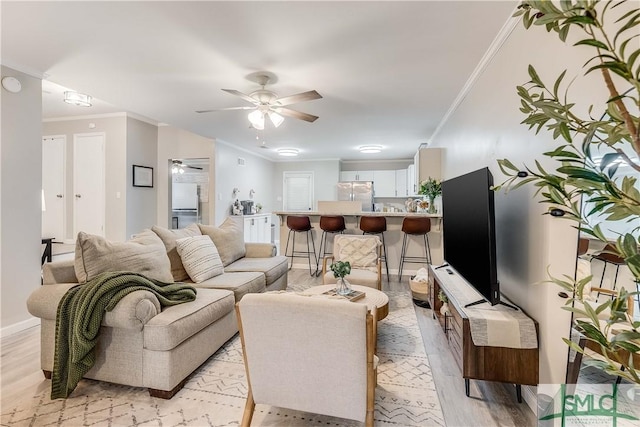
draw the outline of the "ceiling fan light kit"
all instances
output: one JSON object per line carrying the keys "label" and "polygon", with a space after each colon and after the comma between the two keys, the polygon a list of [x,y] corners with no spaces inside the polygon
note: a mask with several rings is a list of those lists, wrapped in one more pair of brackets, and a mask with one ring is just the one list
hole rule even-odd
{"label": "ceiling fan light kit", "polygon": [[299,150],[294,148],[281,148],[277,150],[277,151],[280,156],[289,157],[293,157],[298,156],[299,152]]}
{"label": "ceiling fan light kit", "polygon": [[91,103],[92,97],[88,95],[71,91],[65,91],[64,94],[64,102],[74,105],[78,106],[87,107],[91,107],[92,105]]}
{"label": "ceiling fan light kit", "polygon": [[366,154],[372,154],[379,153],[381,152],[383,147],[380,145],[363,145],[365,146],[361,146],[358,148],[361,153]]}
{"label": "ceiling fan light kit", "polygon": [[233,107],[209,110],[197,110],[196,113],[206,113],[227,110],[255,110],[248,114],[248,119],[254,129],[260,130],[264,130],[265,122],[265,116],[269,117],[270,122],[277,128],[283,123],[285,117],[295,118],[301,120],[309,122],[314,122],[319,117],[288,108],[288,105],[322,98],[321,94],[314,90],[279,98],[275,92],[265,89],[270,80],[276,81],[275,75],[266,72],[255,76],[255,80],[261,85],[261,89],[245,94],[233,89],[221,89],[228,93],[239,97],[254,105],[251,107]]}

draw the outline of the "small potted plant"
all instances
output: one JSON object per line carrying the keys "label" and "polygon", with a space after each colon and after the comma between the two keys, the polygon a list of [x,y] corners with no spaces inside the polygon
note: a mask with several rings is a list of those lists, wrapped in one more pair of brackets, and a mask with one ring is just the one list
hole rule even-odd
{"label": "small potted plant", "polygon": [[351,270],[350,262],[346,261],[337,261],[331,264],[330,268],[333,274],[337,281],[336,293],[340,295],[348,295],[351,291],[350,284],[345,278],[346,275],[350,274]]}
{"label": "small potted plant", "polygon": [[449,300],[446,294],[441,290],[440,290],[438,294],[438,298],[441,302],[442,304],[440,308],[440,312],[442,315],[446,315],[450,311],[448,305]]}
{"label": "small potted plant", "polygon": [[263,208],[262,204],[260,203],[258,203],[254,206],[256,206],[256,213],[261,213],[261,212]]}

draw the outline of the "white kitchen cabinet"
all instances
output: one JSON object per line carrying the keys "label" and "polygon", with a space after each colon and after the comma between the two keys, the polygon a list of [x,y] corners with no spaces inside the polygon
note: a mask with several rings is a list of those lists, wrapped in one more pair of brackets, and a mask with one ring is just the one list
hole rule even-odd
{"label": "white kitchen cabinet", "polygon": [[441,167],[441,163],[442,149],[438,148],[420,148],[417,152],[414,158],[416,193],[419,189],[419,183],[431,177],[437,180],[442,180]]}
{"label": "white kitchen cabinet", "polygon": [[395,170],[377,170],[373,172],[374,192],[374,196],[378,198],[387,197],[396,197],[396,174]]}
{"label": "white kitchen cabinet", "polygon": [[264,214],[257,214],[244,216],[244,238],[245,242],[266,243],[271,243],[271,225],[270,221],[271,215],[269,212]]}
{"label": "white kitchen cabinet", "polygon": [[415,164],[408,165],[407,172],[406,180],[407,190],[408,196],[413,196],[417,194],[417,185]]}
{"label": "white kitchen cabinet", "polygon": [[340,171],[340,181],[374,181],[374,171]]}
{"label": "white kitchen cabinet", "polygon": [[401,169],[395,171],[395,177],[396,197],[404,197],[408,196],[407,177],[407,169]]}

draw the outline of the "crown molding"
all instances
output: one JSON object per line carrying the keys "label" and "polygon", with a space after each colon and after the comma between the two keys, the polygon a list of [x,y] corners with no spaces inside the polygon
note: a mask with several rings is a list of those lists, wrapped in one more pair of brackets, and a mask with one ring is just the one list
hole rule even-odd
{"label": "crown molding", "polygon": [[[517,17],[510,16],[498,33],[485,53],[478,64],[453,102],[428,140],[426,144],[430,145],[466,97],[492,60],[502,47],[520,21]],[[519,6],[516,6],[511,15],[513,15]]]}
{"label": "crown molding", "polygon": [[274,162],[274,160],[263,155],[254,152],[242,147],[237,146],[223,140],[214,138],[216,144],[221,144],[234,149],[262,159],[267,160],[271,162]]}

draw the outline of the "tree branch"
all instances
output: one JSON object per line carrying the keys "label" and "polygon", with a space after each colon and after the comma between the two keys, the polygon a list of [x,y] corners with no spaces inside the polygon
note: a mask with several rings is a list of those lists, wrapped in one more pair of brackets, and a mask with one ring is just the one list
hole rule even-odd
{"label": "tree branch", "polygon": [[[640,137],[638,136],[638,132],[631,116],[621,98],[617,98],[614,102],[619,109],[621,114],[623,117],[628,131],[631,137],[631,143],[634,150],[640,156]],[[611,98],[619,97],[619,94],[612,80],[609,72],[606,68],[602,68],[601,71],[607,87],[609,91]]]}

